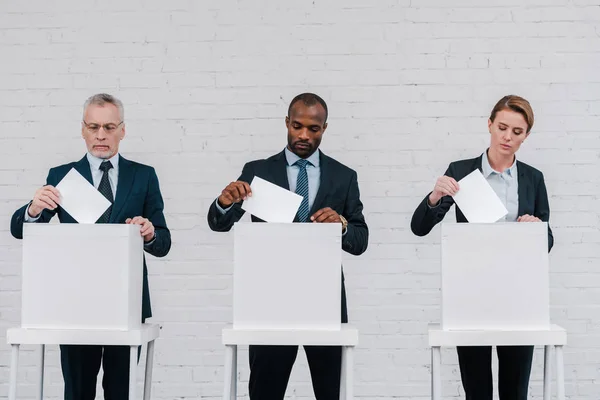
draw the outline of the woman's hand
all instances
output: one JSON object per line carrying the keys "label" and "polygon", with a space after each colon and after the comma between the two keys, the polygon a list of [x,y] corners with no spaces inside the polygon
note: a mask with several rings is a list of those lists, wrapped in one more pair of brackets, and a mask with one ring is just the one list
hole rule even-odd
{"label": "woman's hand", "polygon": [[430,205],[433,206],[439,202],[442,197],[447,195],[452,196],[456,194],[459,189],[459,184],[454,178],[446,176],[440,176],[437,180],[433,190],[428,199]]}

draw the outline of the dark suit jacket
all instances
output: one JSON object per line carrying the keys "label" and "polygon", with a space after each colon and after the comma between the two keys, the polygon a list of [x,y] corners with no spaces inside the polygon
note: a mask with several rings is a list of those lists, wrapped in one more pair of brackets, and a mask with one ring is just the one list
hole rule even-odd
{"label": "dark suit jacket", "polygon": [[[150,244],[144,246],[145,251],[157,257],[162,257],[168,254],[171,246],[170,232],[167,227],[163,211],[164,205],[159,186],[157,175],[152,167],[127,160],[119,155],[119,173],[116,196],[110,218],[108,223],[125,223],[125,219],[141,216],[150,220],[155,227],[156,239]],[[90,166],[85,155],[80,161],[66,164],[50,169],[46,184],[56,186],[73,167],[93,185]],[[59,206],[56,210],[44,210],[37,222],[47,224],[57,213],[60,223],[78,223],[66,211]],[[143,291],[142,316],[143,320],[152,316],[148,283],[146,262],[144,255],[143,272]],[[28,203],[13,214],[11,221],[11,234],[18,239],[22,239],[24,219]]]}
{"label": "dark suit jacket", "polygon": [[[549,221],[550,213],[547,193],[542,172],[522,162],[517,161],[518,178],[518,216],[528,214],[536,217],[545,222]],[[436,224],[441,221],[454,203],[452,196],[444,196],[436,207],[430,207],[427,202],[431,191],[416,208],[411,221],[411,229],[414,234],[420,236],[426,236]],[[458,181],[476,169],[482,170],[482,155],[477,158],[457,161],[451,163],[444,175],[451,177]],[[456,206],[456,222],[468,222],[458,206]],[[553,246],[553,233],[548,225],[548,252]]]}
{"label": "dark suit jacket", "polygon": [[[350,254],[359,255],[366,251],[368,244],[368,228],[363,215],[363,205],[360,198],[356,172],[335,160],[320,152],[320,186],[309,214],[310,215],[322,208],[329,207],[347,219],[348,223],[347,232],[342,238],[342,249]],[[256,175],[281,187],[290,190],[287,175],[287,160],[283,151],[267,159],[253,161],[246,164],[238,180],[246,182],[250,184]],[[236,203],[226,214],[221,214],[213,201],[210,206],[207,218],[210,228],[214,231],[229,231],[234,224],[246,213],[241,207],[241,203]],[[347,317],[344,286],[342,281],[342,321],[347,323]],[[265,222],[253,215],[251,218],[253,222]],[[294,221],[298,221],[297,215]]]}

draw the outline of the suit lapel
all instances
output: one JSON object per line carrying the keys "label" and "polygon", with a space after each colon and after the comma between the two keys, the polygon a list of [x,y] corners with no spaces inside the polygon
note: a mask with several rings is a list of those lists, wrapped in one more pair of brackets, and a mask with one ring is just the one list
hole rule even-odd
{"label": "suit lapel", "polygon": [[521,162],[517,161],[518,189],[518,213],[517,217],[521,216],[525,214],[525,205],[529,200],[529,196],[531,184],[529,177],[529,175],[525,173],[525,168]]}
{"label": "suit lapel", "polygon": [[93,187],[93,181],[91,172],[91,168],[86,156],[85,156],[73,166]]}
{"label": "suit lapel", "polygon": [[333,176],[331,169],[332,169],[332,164],[329,162],[330,158],[320,151],[320,179],[319,188],[316,195],[314,202],[309,213],[309,216],[313,214],[320,209],[322,204],[327,196],[327,192],[331,189],[333,184],[332,180]]}
{"label": "suit lapel", "polygon": [[273,158],[274,165],[269,169],[272,175],[271,178],[273,183],[285,189],[289,190],[289,184],[287,174],[287,160],[285,156],[285,152],[283,151]]}
{"label": "suit lapel", "polygon": [[119,156],[119,165],[117,190],[115,199],[109,222],[111,223],[115,223],[119,214],[124,206],[129,195],[134,181],[135,172],[135,168],[132,163],[121,156]]}
{"label": "suit lapel", "polygon": [[479,171],[483,174],[482,162],[483,156],[484,155],[481,155],[477,158],[475,158],[473,167],[472,171],[476,170],[474,169],[479,169]]}

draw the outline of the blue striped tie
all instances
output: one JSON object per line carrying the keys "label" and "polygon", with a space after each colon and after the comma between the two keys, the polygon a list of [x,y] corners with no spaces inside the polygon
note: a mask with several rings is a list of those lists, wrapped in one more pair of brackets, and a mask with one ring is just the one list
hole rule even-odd
{"label": "blue striped tie", "polygon": [[309,191],[307,171],[306,168],[309,161],[304,159],[300,159],[293,164],[299,166],[299,172],[298,172],[296,188],[295,192],[299,195],[303,196],[298,212],[299,221],[304,222],[308,221],[309,213]]}

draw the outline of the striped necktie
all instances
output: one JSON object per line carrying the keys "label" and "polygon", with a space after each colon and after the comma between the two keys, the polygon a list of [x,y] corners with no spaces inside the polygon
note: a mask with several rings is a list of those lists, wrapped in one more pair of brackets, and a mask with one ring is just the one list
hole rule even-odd
{"label": "striped necktie", "polygon": [[304,222],[308,221],[309,213],[309,189],[307,172],[306,167],[310,162],[304,159],[300,159],[293,164],[299,167],[295,192],[299,195],[303,197],[302,201],[299,208],[298,213],[299,221]]}
{"label": "striped necktie", "polygon": [[108,223],[112,209],[112,203],[114,202],[112,190],[109,179],[109,170],[114,167],[110,161],[106,160],[107,161],[103,161],[99,168],[103,173],[100,183],[98,187],[98,191],[106,198],[110,201],[111,205],[109,207],[102,216],[98,219],[97,223]]}

